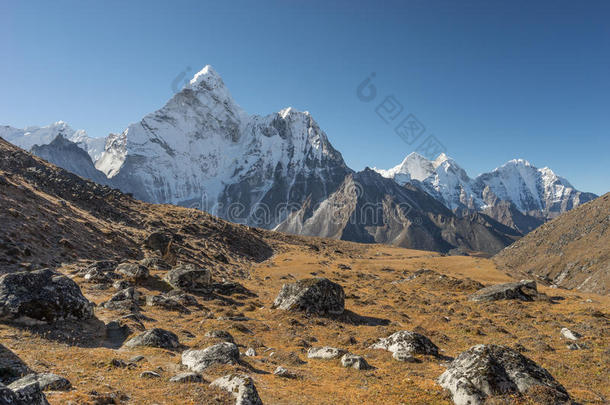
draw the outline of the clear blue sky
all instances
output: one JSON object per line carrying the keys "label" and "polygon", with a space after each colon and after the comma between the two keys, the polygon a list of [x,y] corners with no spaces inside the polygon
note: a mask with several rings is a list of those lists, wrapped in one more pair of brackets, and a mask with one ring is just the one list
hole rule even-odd
{"label": "clear blue sky", "polygon": [[[190,76],[209,63],[221,74],[237,102],[250,113],[266,114],[288,106],[310,111],[352,168],[393,166],[417,146],[404,143],[374,111],[377,103],[391,93],[404,107],[404,113],[413,113],[443,144],[448,152],[473,176],[497,166],[512,158],[523,157],[539,167],[549,166],[580,189],[600,194],[610,190],[610,1],[410,1],[398,2],[300,1],[161,2],[153,1],[0,1],[0,123],[14,126],[45,125],[61,119],[95,137],[122,131],[129,124],[163,105],[172,93],[172,81],[187,69]],[[373,71],[378,99],[366,104],[356,97],[356,86]]]}

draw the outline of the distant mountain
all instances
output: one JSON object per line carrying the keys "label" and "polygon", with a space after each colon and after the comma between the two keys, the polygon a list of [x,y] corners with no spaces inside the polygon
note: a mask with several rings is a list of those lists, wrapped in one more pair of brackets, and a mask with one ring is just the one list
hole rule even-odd
{"label": "distant mountain", "polygon": [[531,232],[526,236],[500,252],[493,258],[499,265],[506,268],[518,277],[535,276],[541,281],[563,287],[604,294],[610,293],[610,225],[610,192],[561,215]]}
{"label": "distant mountain", "polygon": [[376,169],[382,176],[393,179],[400,184],[411,183],[416,185],[457,213],[482,212],[503,223],[525,233],[530,231],[545,221],[597,197],[595,194],[578,191],[565,179],[558,176],[548,167],[539,169],[522,159],[512,160],[488,173],[482,174],[473,179],[452,159],[442,153],[436,160],[431,161],[415,153],[411,153],[397,166],[388,170]]}
{"label": "distant mountain", "polygon": [[53,164],[87,179],[103,185],[112,185],[110,180],[100,171],[96,169],[90,155],[86,152],[74,142],[69,141],[60,134],[52,142],[47,145],[35,145],[31,148],[31,152],[37,156]]}
{"label": "distant mountain", "polygon": [[279,231],[369,243],[384,243],[408,248],[448,252],[454,249],[462,251],[480,251],[493,253],[498,251],[522,235],[518,232],[482,214],[475,213],[460,218],[442,204],[418,188],[407,183],[403,187],[368,168],[364,171],[348,175],[340,187],[317,207],[305,203],[300,210],[292,213],[289,218],[277,227]]}
{"label": "distant mountain", "polygon": [[[310,114],[289,108],[264,116],[248,115],[232,98],[222,79],[210,66],[206,66],[161,108],[131,125],[120,134],[111,134],[105,139],[90,138],[83,130],[76,131],[61,121],[46,127],[32,127],[21,130],[10,127],[0,127],[0,136],[82,177],[117,188],[147,202],[172,204],[198,208],[231,221],[264,228],[365,242],[376,242],[439,251],[476,250],[494,253],[546,220],[595,196],[577,191],[547,168],[539,170],[524,161],[512,161],[490,173],[472,179],[451,159],[443,154],[432,162],[413,153],[394,169],[353,173]],[[345,222],[324,222],[332,210],[351,219]],[[368,212],[373,206],[380,209],[373,222]],[[361,194],[354,194],[354,187],[362,189]]]}
{"label": "distant mountain", "polygon": [[38,145],[38,146],[50,144],[59,135],[70,141],[75,143],[89,154],[93,162],[97,161],[101,156],[104,151],[106,142],[104,138],[90,138],[84,130],[74,130],[68,124],[63,121],[58,121],[48,126],[42,127],[33,126],[22,129],[15,128],[8,126],[0,126],[0,137],[21,148],[29,151],[33,146]]}

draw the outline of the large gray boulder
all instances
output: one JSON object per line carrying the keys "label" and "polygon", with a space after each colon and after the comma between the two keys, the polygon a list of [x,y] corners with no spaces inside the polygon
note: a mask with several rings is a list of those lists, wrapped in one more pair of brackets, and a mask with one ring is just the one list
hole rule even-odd
{"label": "large gray boulder", "polygon": [[236,400],[235,405],[263,405],[255,386],[251,378],[245,375],[232,374],[224,376],[213,381],[210,386],[222,389],[232,394]]}
{"label": "large gray boulder", "polygon": [[52,373],[40,373],[38,374],[30,374],[10,384],[8,387],[14,390],[31,384],[38,383],[41,391],[67,391],[71,389],[71,384],[68,379]]}
{"label": "large gray boulder", "polygon": [[179,339],[174,333],[160,328],[153,328],[155,329],[148,330],[127,341],[124,346],[131,348],[142,346],[170,349],[175,349],[180,347]]}
{"label": "large gray boulder", "polygon": [[25,323],[38,323],[42,322],[49,323],[68,319],[85,320],[93,317],[93,304],[84,297],[78,285],[71,279],[49,269],[19,272],[6,274],[0,277],[0,321],[13,321]]}
{"label": "large gray boulder", "polygon": [[549,372],[518,352],[503,346],[481,344],[474,346],[462,353],[451,363],[446,371],[440,376],[438,381],[441,386],[451,392],[452,398],[456,405],[476,405],[485,403],[487,397],[499,396],[506,397],[527,393],[531,389],[543,389],[545,398],[549,398],[553,404],[569,403],[570,398],[565,388],[552,377]]}
{"label": "large gray boulder", "polygon": [[36,381],[22,379],[14,382],[7,387],[6,385],[0,384],[0,405],[49,405],[49,404],[38,382]]}
{"label": "large gray boulder", "polygon": [[520,280],[522,281],[495,285],[483,288],[470,295],[469,299],[472,301],[491,301],[513,299],[525,301],[534,301],[538,296],[536,281],[530,280]]}
{"label": "large gray boulder", "polygon": [[171,286],[177,289],[188,292],[210,292],[212,288],[211,272],[207,269],[197,267],[191,264],[177,266],[166,274],[165,279]]}
{"label": "large gray boulder", "polygon": [[199,373],[214,364],[234,364],[238,363],[240,354],[238,347],[233,343],[227,342],[223,342],[201,350],[188,350],[182,353],[182,364],[188,367],[191,371]]}
{"label": "large gray boulder", "polygon": [[370,347],[374,349],[383,349],[394,353],[431,355],[435,356],[439,355],[438,347],[427,337],[416,332],[403,330],[395,333],[386,338],[382,338]]}
{"label": "large gray boulder", "polygon": [[310,278],[283,285],[273,304],[273,308],[291,311],[303,311],[309,313],[322,315],[329,314],[341,314],[344,312],[345,298],[345,294],[343,289],[340,285],[325,278]]}

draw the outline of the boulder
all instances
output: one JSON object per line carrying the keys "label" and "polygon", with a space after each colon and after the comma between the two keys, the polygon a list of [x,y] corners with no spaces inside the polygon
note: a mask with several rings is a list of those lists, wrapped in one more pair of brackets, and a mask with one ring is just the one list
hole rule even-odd
{"label": "boulder", "polygon": [[400,352],[403,356],[406,354],[417,354],[438,356],[439,352],[438,347],[427,337],[416,332],[408,331],[398,331],[386,338],[381,339],[370,347],[374,349],[383,349],[393,353]]}
{"label": "boulder", "polygon": [[37,383],[42,391],[69,391],[72,387],[70,381],[63,377],[52,373],[42,373],[38,374],[30,374],[10,384],[8,387],[14,390],[15,388]]}
{"label": "boulder", "polygon": [[147,306],[155,306],[163,308],[167,310],[180,312],[185,313],[190,313],[189,309],[184,306],[177,300],[164,294],[160,294],[158,295],[150,296],[146,296],[145,300]]}
{"label": "boulder", "polygon": [[515,395],[527,394],[530,389],[545,391],[545,397],[551,399],[550,403],[557,404],[568,403],[570,398],[565,388],[554,379],[547,371],[525,356],[507,347],[495,345],[485,345],[481,344],[472,347],[459,355],[439,378],[439,384],[451,392],[452,398],[456,405],[476,405],[485,403],[487,397],[499,396],[508,398]]}
{"label": "boulder", "polygon": [[188,350],[182,353],[182,364],[188,367],[192,371],[197,372],[201,372],[207,368],[214,364],[234,364],[238,363],[240,354],[238,348],[235,344],[228,342],[223,342],[201,350]]}
{"label": "boulder", "polygon": [[325,278],[311,278],[298,281],[294,283],[284,284],[273,304],[273,308],[292,311],[303,311],[309,313],[322,315],[329,314],[342,314],[344,310],[345,294],[343,289],[340,285]]}
{"label": "boulder", "polygon": [[368,370],[372,368],[366,361],[362,356],[347,353],[341,359],[341,363],[343,367],[349,368],[353,368],[359,370]]}
{"label": "boulder", "polygon": [[140,264],[136,263],[123,263],[118,265],[115,272],[133,280],[144,280],[149,277],[150,274],[148,268]]}
{"label": "boulder", "polygon": [[210,292],[212,288],[211,277],[211,273],[208,269],[200,268],[190,264],[182,265],[176,267],[167,273],[164,279],[173,287],[180,290],[188,292]]}
{"label": "boulder", "polygon": [[203,378],[200,374],[191,372],[187,372],[185,373],[181,373],[174,376],[170,378],[169,382],[186,383],[197,383],[204,382]]}
{"label": "boulder", "polygon": [[0,392],[1,390],[0,399],[0,404],[13,405],[49,405],[49,404],[38,382],[34,380],[23,378],[12,383],[8,386],[0,385]]}
{"label": "boulder", "polygon": [[534,301],[538,296],[536,281],[530,280],[520,280],[522,281],[495,285],[483,288],[470,295],[469,299],[472,301],[491,301],[513,299],[525,301]]}
{"label": "boulder", "polygon": [[84,297],[78,285],[72,279],[48,269],[11,273],[0,276],[0,320],[30,323],[44,322],[49,323],[68,319],[85,320],[93,317],[93,304]]}
{"label": "boulder", "polygon": [[5,384],[9,384],[28,374],[32,373],[31,369],[14,353],[3,345],[0,343],[0,383]]}
{"label": "boulder", "polygon": [[213,381],[210,386],[222,389],[232,394],[236,400],[235,405],[261,405],[263,404],[259,396],[255,386],[251,378],[245,375],[231,374],[232,375],[227,375]]}
{"label": "boulder", "polygon": [[341,356],[347,352],[341,349],[336,348],[327,346],[323,347],[313,347],[308,350],[308,358],[319,359],[335,359]]}
{"label": "boulder", "polygon": [[160,231],[151,233],[145,240],[143,244],[147,247],[153,250],[159,251],[163,255],[167,253],[170,244],[172,240],[172,236],[170,234]]}
{"label": "boulder", "polygon": [[177,349],[180,345],[178,337],[172,332],[159,328],[155,328],[144,332],[127,341],[124,346],[131,348],[142,346],[170,349]]}

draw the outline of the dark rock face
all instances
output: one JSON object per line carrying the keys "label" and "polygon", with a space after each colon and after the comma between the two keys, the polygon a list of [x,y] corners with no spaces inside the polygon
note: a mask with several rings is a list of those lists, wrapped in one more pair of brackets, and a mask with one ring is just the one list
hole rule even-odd
{"label": "dark rock face", "polygon": [[248,376],[243,375],[231,374],[232,375],[227,375],[213,381],[210,386],[220,388],[232,394],[236,400],[235,405],[263,405],[252,379]]}
{"label": "dark rock face", "polygon": [[275,230],[291,233],[333,238],[363,243],[385,243],[406,248],[447,252],[455,248],[471,251],[479,251],[489,253],[496,253],[519,237],[520,233],[482,214],[475,213],[462,217],[457,216],[440,202],[419,188],[411,184],[400,185],[393,180],[385,178],[372,170],[367,169],[363,171],[347,175],[341,185],[317,206],[305,203],[298,210],[291,213]]}
{"label": "dark rock face", "polygon": [[273,304],[273,308],[292,311],[303,311],[310,313],[322,315],[327,314],[341,314],[344,312],[345,296],[344,290],[340,285],[325,278],[312,278],[297,281],[296,283],[284,284]]}
{"label": "dark rock face", "polygon": [[495,285],[484,288],[470,295],[469,299],[472,301],[492,301],[510,299],[515,299],[525,301],[534,301],[538,295],[536,282],[532,280],[522,280],[518,282]]}
{"label": "dark rock face", "polygon": [[178,337],[173,332],[158,328],[154,328],[143,333],[131,339],[125,343],[125,346],[131,348],[142,346],[153,347],[168,349],[177,349],[180,345]]}
{"label": "dark rock face", "polygon": [[93,317],[93,304],[85,298],[77,284],[67,277],[48,269],[27,272],[19,272],[7,274],[0,277],[0,319],[6,321],[14,321],[33,322],[40,321],[49,323],[67,319],[85,320]]}
{"label": "dark rock face", "polygon": [[188,350],[182,353],[182,364],[188,367],[192,371],[199,373],[214,364],[236,364],[239,360],[240,353],[238,348],[235,344],[228,342],[224,342],[209,347],[202,350]]}
{"label": "dark rock face", "polygon": [[530,389],[544,389],[546,398],[551,398],[554,404],[568,403],[570,398],[565,388],[554,379],[547,371],[528,358],[513,350],[506,347],[494,345],[476,345],[459,355],[439,378],[439,384],[451,392],[453,400],[456,405],[474,405],[483,404],[488,396],[508,396],[518,394],[527,394]]}
{"label": "dark rock face", "polygon": [[211,280],[211,273],[208,269],[198,268],[193,265],[187,264],[189,265],[181,265],[173,269],[166,274],[165,279],[172,287],[189,292],[208,292],[212,289]]}
{"label": "dark rock face", "polygon": [[439,352],[438,347],[427,337],[418,333],[404,330],[397,332],[386,338],[380,339],[381,340],[370,347],[374,349],[383,349],[395,353],[417,354],[438,356]]}

